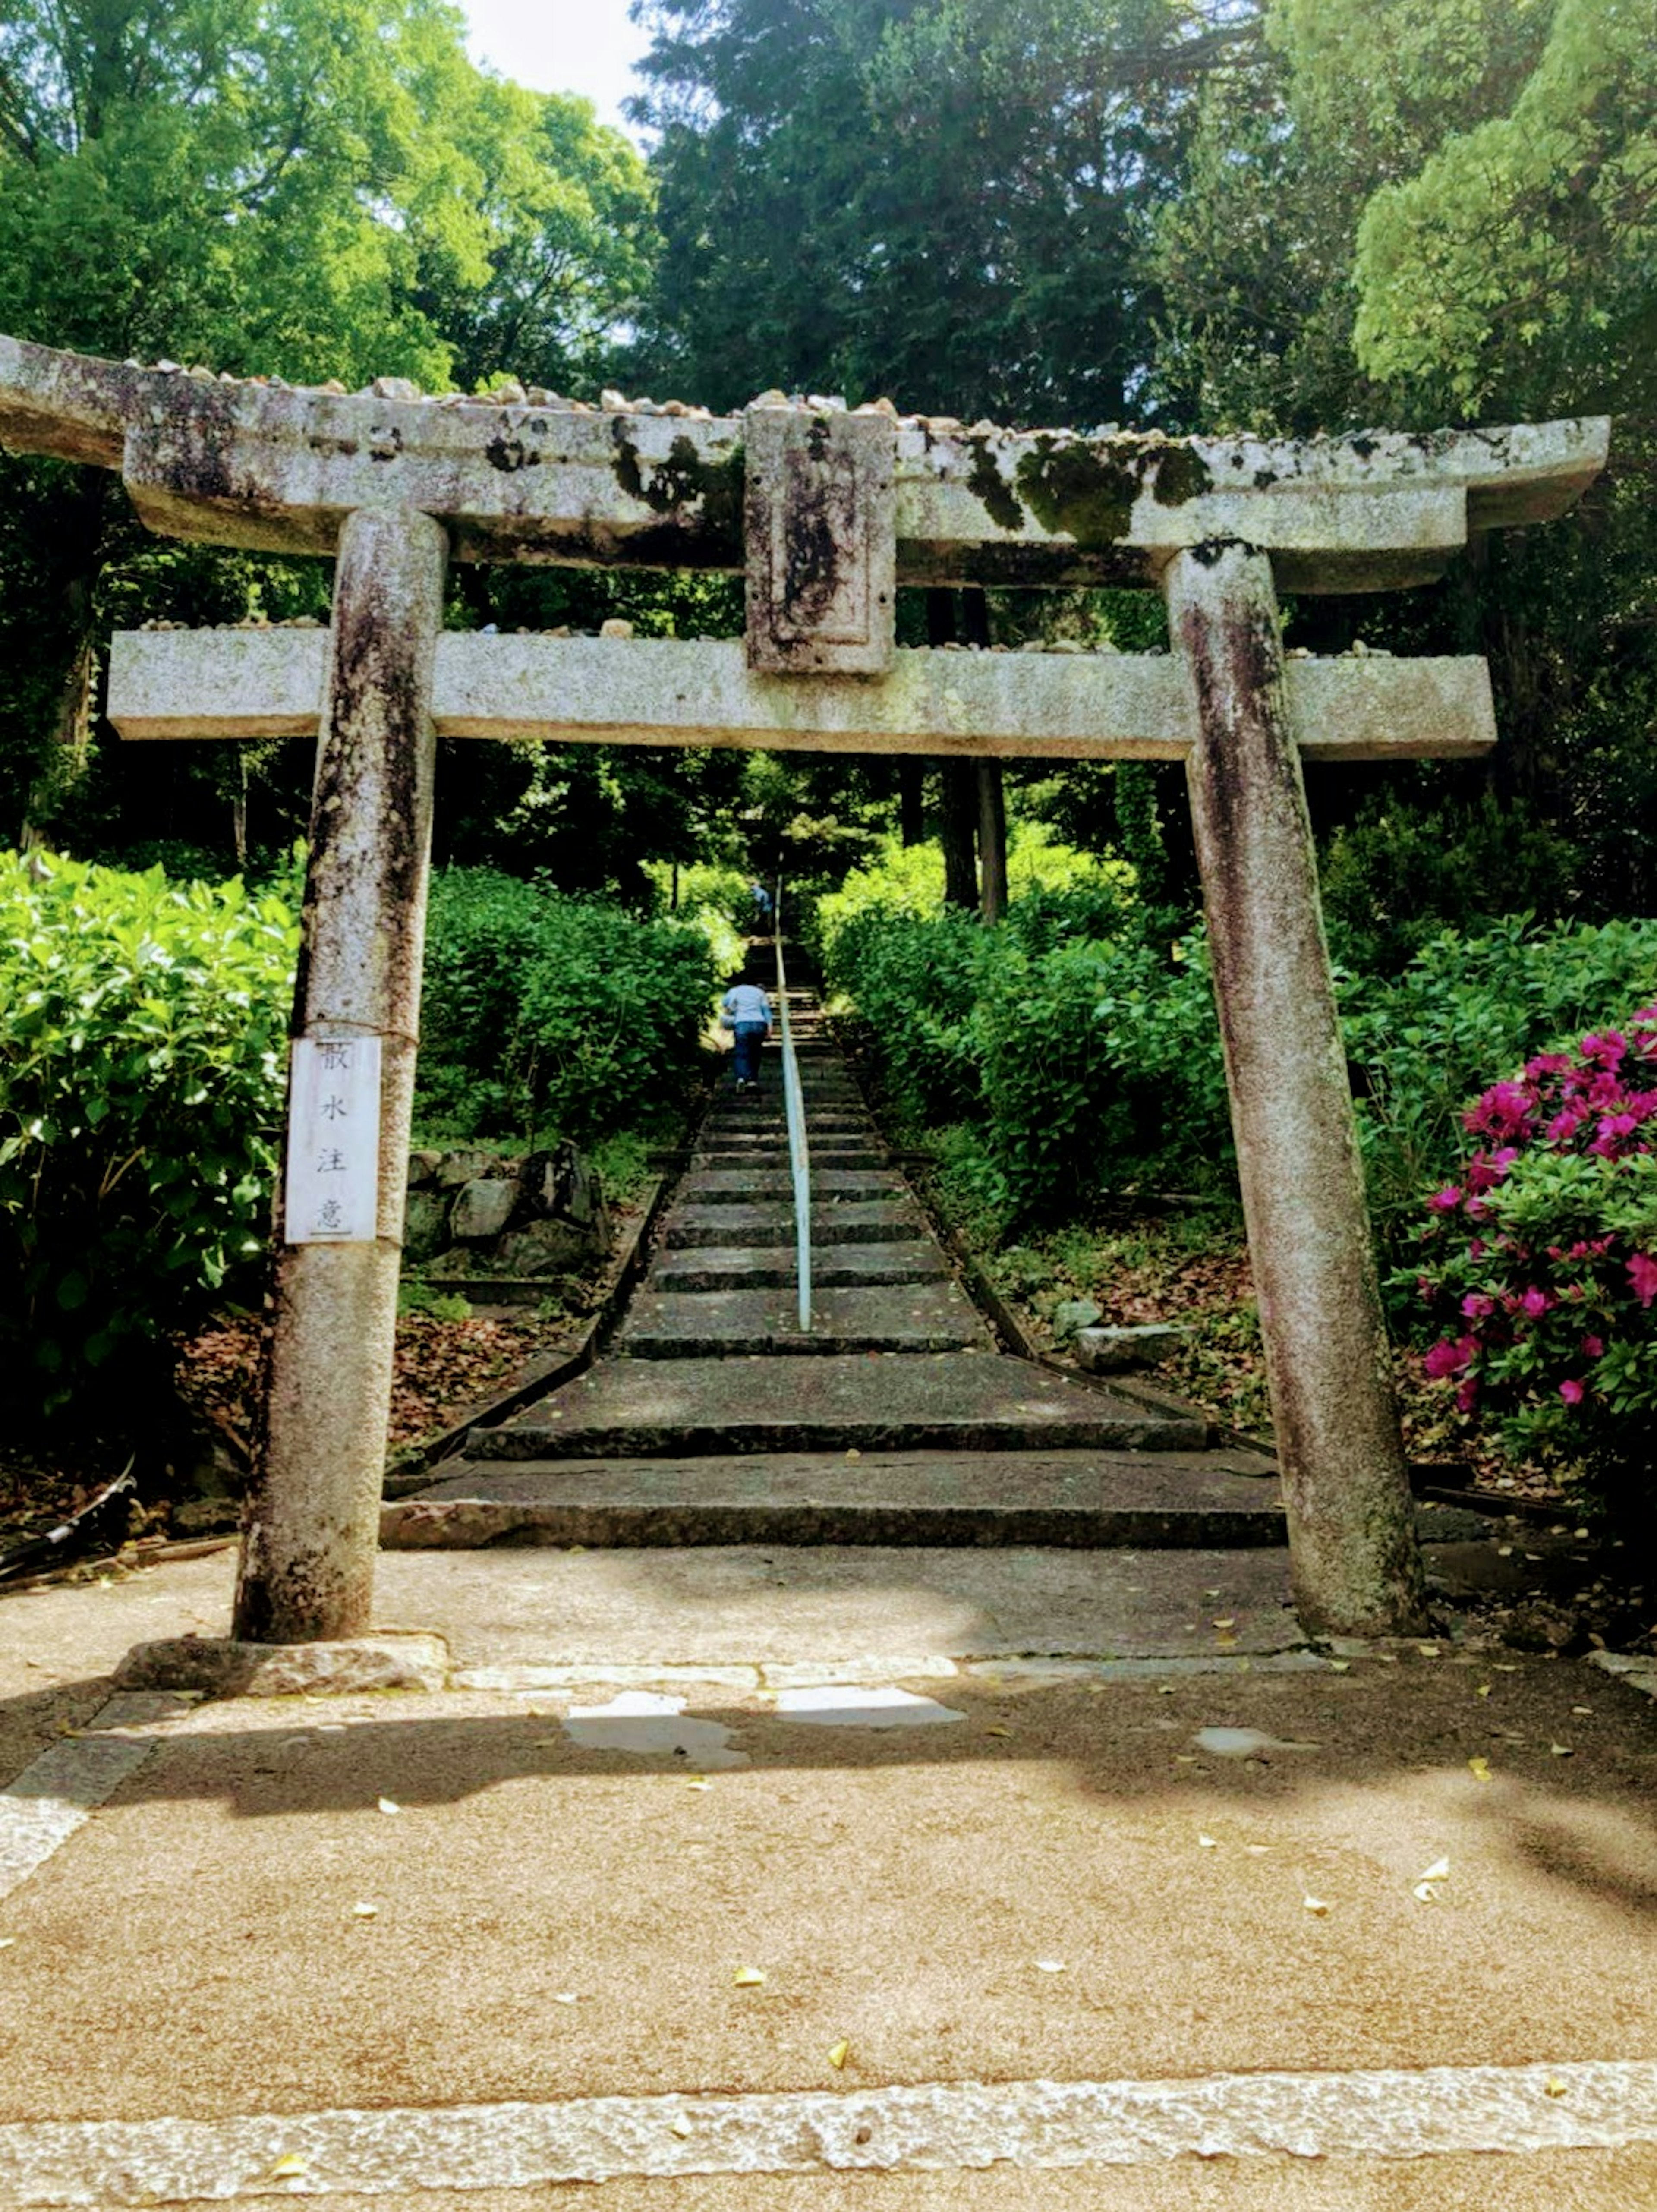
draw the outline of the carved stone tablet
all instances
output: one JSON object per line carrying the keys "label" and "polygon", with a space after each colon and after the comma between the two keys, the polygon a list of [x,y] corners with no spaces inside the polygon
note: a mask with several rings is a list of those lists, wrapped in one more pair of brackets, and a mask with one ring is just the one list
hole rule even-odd
{"label": "carved stone tablet", "polygon": [[747,653],[750,668],[769,673],[881,675],[890,666],[895,642],[895,429],[885,416],[756,406],[745,416],[746,491]]}

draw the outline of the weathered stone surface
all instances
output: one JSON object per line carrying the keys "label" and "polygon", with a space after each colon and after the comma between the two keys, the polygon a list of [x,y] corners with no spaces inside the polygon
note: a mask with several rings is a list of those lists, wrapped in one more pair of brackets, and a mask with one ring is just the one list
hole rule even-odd
{"label": "weathered stone surface", "polygon": [[886,418],[754,406],[744,416],[746,597],[745,652],[749,667],[774,674],[881,675],[890,665],[895,641],[895,425]]}
{"label": "weathered stone surface", "polygon": [[1233,1452],[950,1451],[865,1455],[798,1452],[697,1459],[470,1463],[447,1470],[428,1488],[383,1510],[381,1542],[387,1549],[474,1548],[501,1543],[644,1547],[773,1543],[878,1546],[1208,1548],[1282,1545],[1283,1518],[1274,1485],[1238,1468],[1253,1462]]}
{"label": "weathered stone surface", "polygon": [[435,746],[428,713],[434,642],[441,623],[447,549],[442,528],[421,514],[395,511],[352,518],[338,543],[331,678],[314,789],[294,1030],[296,1036],[379,1036],[382,1050],[377,1241],[279,1246],[276,1267],[270,1379],[257,1473],[245,1525],[234,1632],[246,1642],[282,1643],[354,1636],[368,1626],[391,1378],[419,1009]]}
{"label": "weathered stone surface", "polygon": [[503,1174],[506,1167],[500,1155],[481,1147],[455,1147],[438,1155],[434,1177],[441,1187],[456,1190],[468,1182]]}
{"label": "weathered stone surface", "polygon": [[464,1182],[456,1195],[450,1218],[450,1233],[456,1242],[479,1243],[500,1236],[512,1218],[519,1200],[519,1186],[515,1178],[496,1177]]}
{"label": "weathered stone surface", "polygon": [[929,1357],[780,1355],[740,1361],[722,1358],[605,1361],[501,1427],[476,1431],[467,1447],[472,1458],[628,1457],[686,1453],[741,1453],[802,1449],[1200,1449],[1208,1443],[1205,1421],[1164,1414],[1017,1359],[979,1352],[948,1352]]}
{"label": "weathered stone surface", "polygon": [[1344,1633],[1409,1632],[1426,1625],[1423,1576],[1396,1413],[1345,1061],[1320,917],[1313,839],[1286,702],[1276,597],[1266,555],[1234,544],[1175,556],[1167,578],[1170,627],[1203,735],[1187,767],[1248,1237],[1283,1479],[1297,1603],[1308,1629]]}
{"label": "weathered stone surface", "polygon": [[403,1249],[404,1266],[417,1267],[435,1256],[448,1243],[450,1200],[447,1194],[436,1189],[417,1188],[410,1191],[406,1203]]}
{"label": "weathered stone surface", "polygon": [[427,1187],[434,1182],[445,1154],[439,1149],[415,1149],[409,1155],[408,1185],[410,1190]]}
{"label": "weathered stone surface", "polygon": [[134,1646],[116,1672],[116,1684],[123,1689],[195,1690],[214,1697],[268,1697],[400,1690],[430,1692],[444,1688],[448,1674],[448,1649],[441,1637],[417,1632],[380,1632],[371,1636],[281,1645],[186,1636]]}
{"label": "weathered stone surface", "polygon": [[[679,1248],[659,1252],[650,1272],[651,1288],[665,1291],[702,1291],[774,1289],[792,1286],[796,1279],[792,1251],[778,1243],[768,1247],[709,1246]],[[949,1275],[948,1265],[931,1239],[918,1237],[890,1243],[857,1243],[814,1250],[812,1266],[813,1289],[846,1288],[865,1285],[905,1285],[937,1281]]]}
{"label": "weathered stone surface", "polygon": [[[752,1246],[792,1245],[796,1236],[794,1211],[781,1205],[710,1206],[687,1203],[674,1207],[663,1224],[662,1242],[668,1248],[723,1247],[739,1242]],[[908,1200],[828,1202],[813,1206],[812,1237],[813,1247],[859,1243],[896,1243],[926,1234],[919,1210]]]}
{"label": "weathered stone surface", "polygon": [[[1182,758],[1193,739],[1194,719],[1178,664],[1169,656],[895,653],[889,674],[852,685],[807,685],[748,670],[740,642],[653,639],[624,641],[448,633],[439,641],[434,714],[443,737],[762,746],[767,749],[1083,758]],[[108,714],[125,739],[309,736],[320,702],[327,640],[322,632],[120,632],[112,644]],[[1286,678],[1296,739],[1307,758],[1346,761],[1482,753],[1496,741],[1488,674],[1479,658],[1400,659],[1375,656],[1290,661]]]}
{"label": "weathered stone surface", "polygon": [[1085,1372],[1098,1373],[1125,1371],[1150,1364],[1173,1353],[1189,1332],[1169,1325],[1156,1323],[1120,1327],[1083,1327],[1077,1331],[1074,1346],[1077,1361]]}
{"label": "weathered stone surface", "polygon": [[[164,533],[269,550],[329,553],[350,512],[404,505],[445,518],[458,558],[530,556],[740,568],[744,422],[627,412],[585,414],[513,403],[443,408],[376,393],[336,396],[247,383],[219,386],[0,339],[0,437],[13,447],[118,465],[147,525]],[[1604,465],[1609,426],[1602,420],[1424,434],[1376,433],[1304,442],[951,430],[899,425],[895,456],[897,573],[904,581],[1151,581],[1169,550],[1236,536],[1274,552],[1285,588],[1342,591],[1422,580],[1436,573],[1472,531],[1561,513]]]}
{"label": "weathered stone surface", "polygon": [[626,1356],[652,1359],[774,1353],[924,1352],[992,1348],[988,1328],[956,1285],[946,1280],[907,1286],[827,1287],[814,1279],[810,1334],[803,1338],[793,1297],[752,1288],[686,1291],[661,1288],[653,1274],[650,1287],[635,1298],[616,1343]]}
{"label": "weathered stone surface", "polygon": [[562,1221],[544,1219],[531,1222],[501,1237],[493,1254],[495,1264],[503,1274],[532,1276],[557,1273],[593,1257],[601,1249],[589,1233]]}

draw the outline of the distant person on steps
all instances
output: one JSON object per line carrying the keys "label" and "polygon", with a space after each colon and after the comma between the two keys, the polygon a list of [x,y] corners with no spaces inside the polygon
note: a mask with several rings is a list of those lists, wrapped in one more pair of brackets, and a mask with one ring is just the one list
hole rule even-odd
{"label": "distant person on steps", "polygon": [[734,1053],[733,1086],[737,1092],[757,1089],[761,1048],[774,1026],[771,1002],[764,989],[745,979],[728,989],[722,1002],[724,1024],[732,1033]]}

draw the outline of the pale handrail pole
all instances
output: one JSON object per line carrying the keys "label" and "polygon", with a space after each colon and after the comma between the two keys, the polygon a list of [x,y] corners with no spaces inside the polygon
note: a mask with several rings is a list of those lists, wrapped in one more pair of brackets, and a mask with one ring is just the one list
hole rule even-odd
{"label": "pale handrail pole", "polygon": [[784,1096],[795,1212],[798,1319],[801,1334],[810,1334],[811,1324],[810,1226],[809,1153],[802,1093],[792,1037],[783,950],[782,911],[783,882],[779,876],[774,908],[774,921]]}

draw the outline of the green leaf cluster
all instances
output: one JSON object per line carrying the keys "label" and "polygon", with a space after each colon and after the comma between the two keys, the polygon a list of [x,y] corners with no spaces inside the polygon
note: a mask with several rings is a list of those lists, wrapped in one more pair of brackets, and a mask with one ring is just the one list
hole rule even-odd
{"label": "green leaf cluster", "polygon": [[434,876],[431,896],[416,1111],[422,1127],[532,1143],[550,1134],[584,1141],[636,1125],[682,1096],[696,1071],[719,973],[709,934],[693,920],[643,921],[608,901],[566,895],[487,869],[448,869]]}
{"label": "green leaf cluster", "polygon": [[264,1251],[285,1077],[285,1035],[299,933],[292,905],[274,892],[255,896],[240,884],[171,885],[159,869],[136,877],[64,860],[0,854],[0,1368],[11,1398],[27,1411],[61,1405],[96,1377],[124,1376],[234,1287]]}

